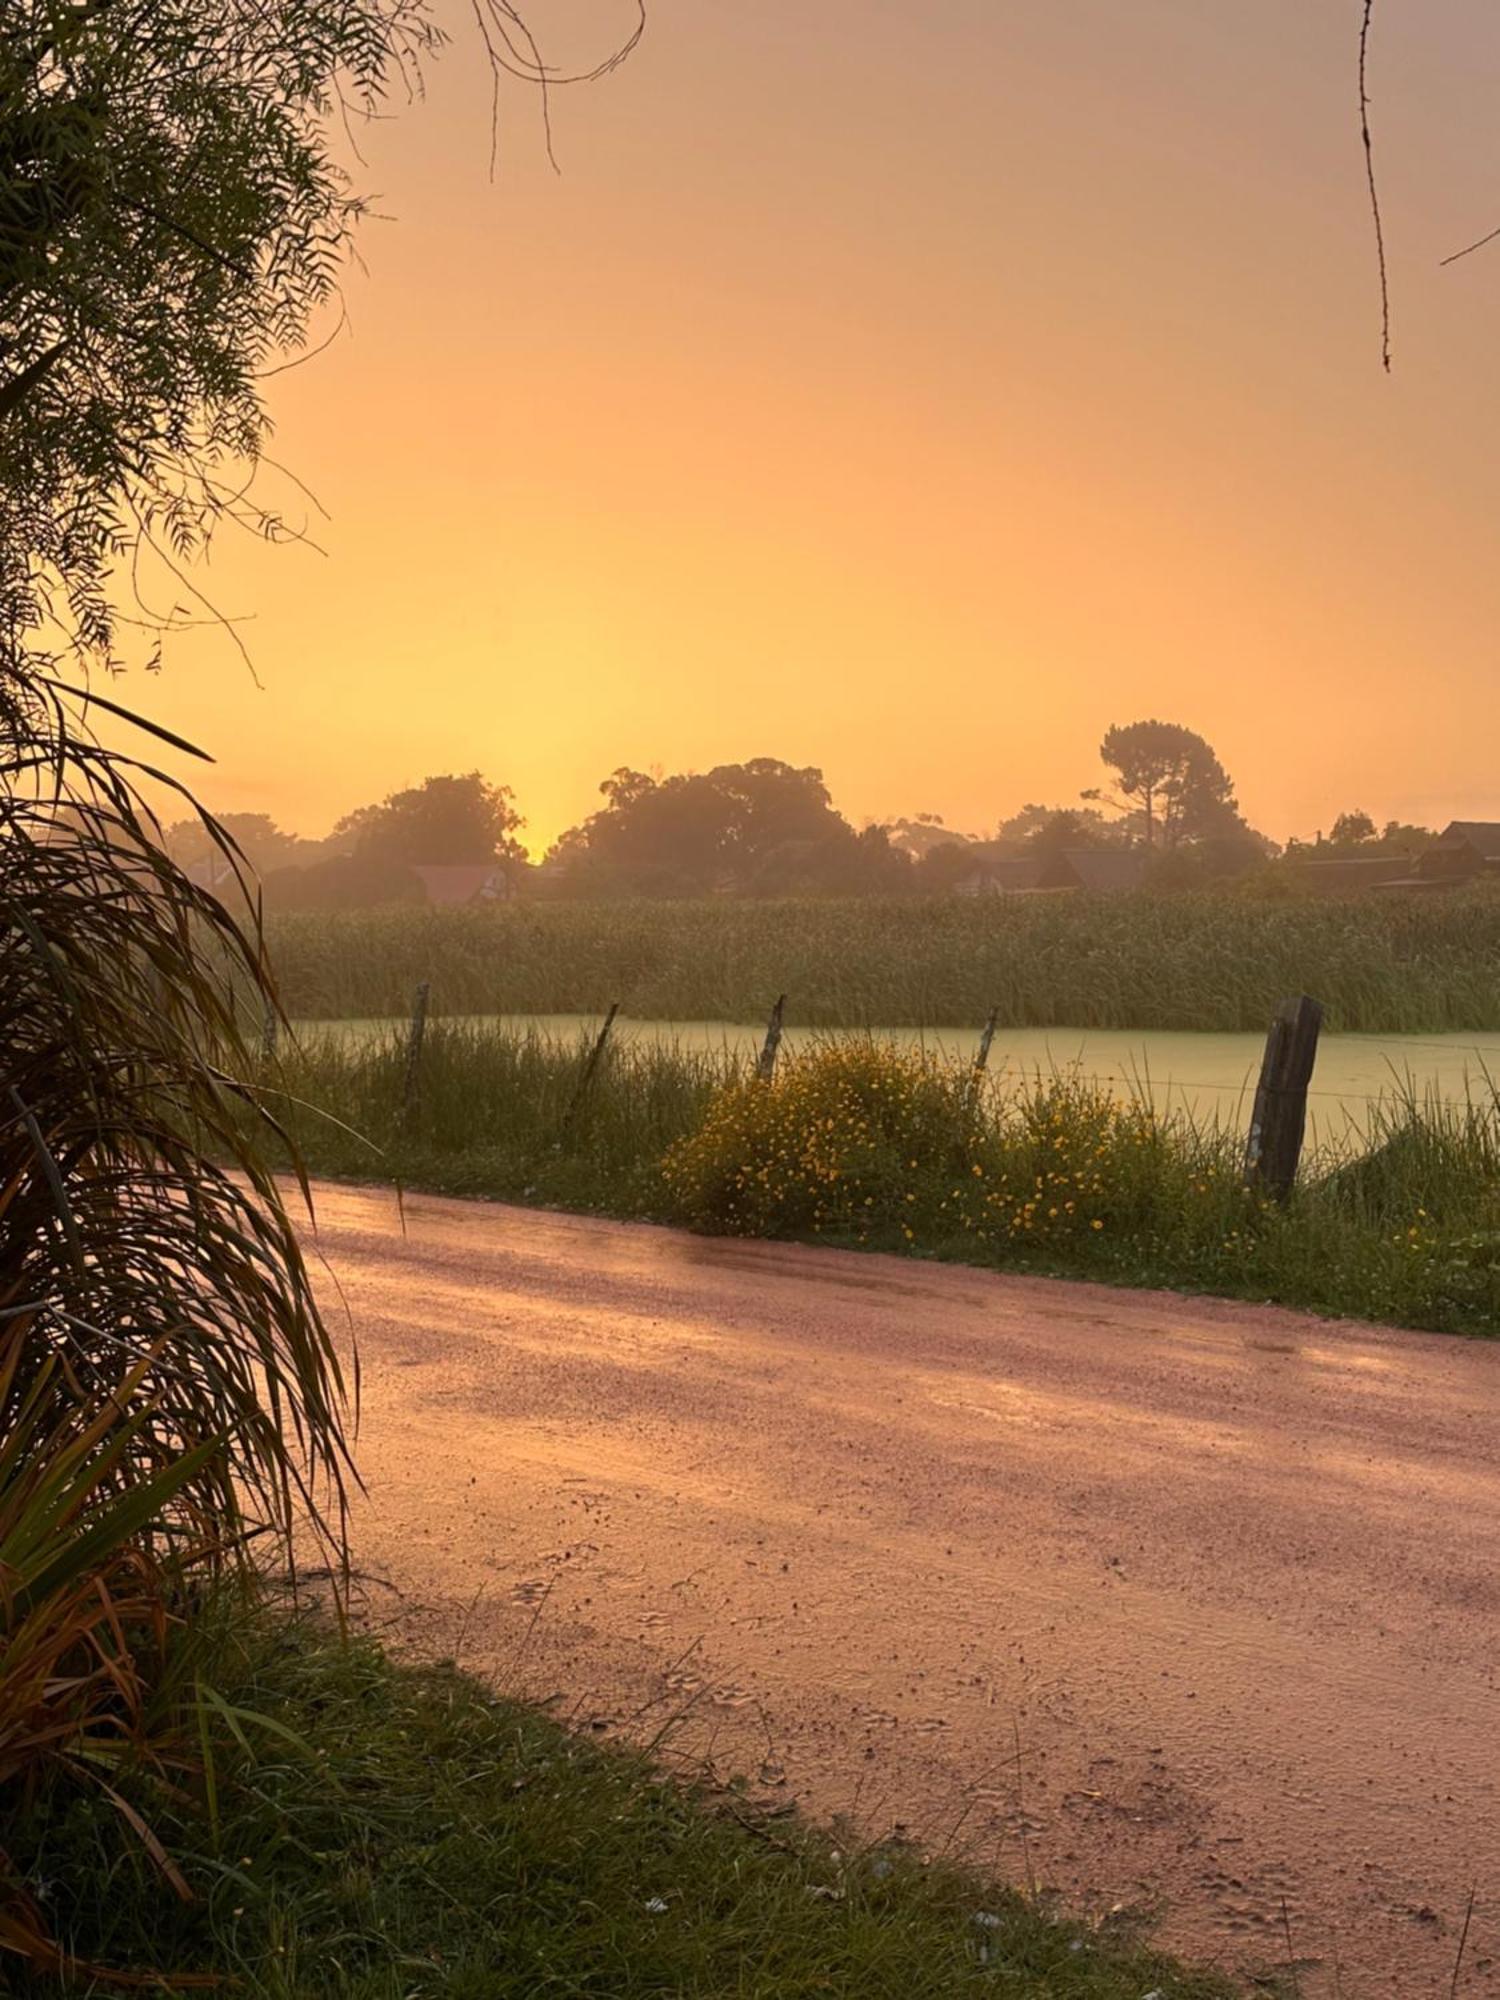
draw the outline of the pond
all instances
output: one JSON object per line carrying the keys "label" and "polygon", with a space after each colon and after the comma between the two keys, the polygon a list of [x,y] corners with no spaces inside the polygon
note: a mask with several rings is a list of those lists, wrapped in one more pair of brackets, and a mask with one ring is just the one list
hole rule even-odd
{"label": "pond", "polygon": [[[991,1071],[1002,1078],[1071,1069],[1105,1083],[1116,1094],[1148,1093],[1160,1109],[1186,1108],[1198,1122],[1246,1125],[1264,1044],[1257,1034],[1055,1029],[998,1029],[990,1058]],[[1428,1036],[1324,1035],[1320,1045],[1309,1101],[1310,1143],[1336,1143],[1369,1128],[1374,1103],[1406,1091],[1448,1102],[1494,1106],[1500,1087],[1500,1036],[1451,1035]],[[688,1052],[754,1054],[764,1037],[764,1025],[621,1018],[614,1031],[621,1043],[661,1043]],[[574,1043],[596,1034],[601,1021],[592,1015],[446,1017]],[[872,1032],[902,1045],[920,1046],[960,1061],[972,1061],[979,1041],[978,1030],[897,1028]],[[401,1032],[401,1022],[379,1019],[297,1023],[298,1035],[370,1038]],[[837,1037],[843,1031],[787,1028],[782,1047],[790,1051]]]}

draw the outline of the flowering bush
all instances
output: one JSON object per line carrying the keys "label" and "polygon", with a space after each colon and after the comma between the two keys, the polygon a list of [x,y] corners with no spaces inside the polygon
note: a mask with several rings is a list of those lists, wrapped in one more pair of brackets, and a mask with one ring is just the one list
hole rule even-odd
{"label": "flowering bush", "polygon": [[843,1040],[784,1060],[774,1081],[735,1079],[715,1096],[699,1129],[670,1149],[662,1173],[685,1219],[700,1227],[748,1235],[838,1234],[864,1239],[902,1225],[917,1188],[945,1169],[960,1170],[978,1124],[965,1077],[921,1054],[874,1042]]}
{"label": "flowering bush", "polygon": [[744,1235],[832,1237],[938,1251],[961,1239],[1011,1254],[1128,1230],[1142,1238],[1181,1228],[1185,1209],[1200,1210],[1199,1229],[1229,1249],[1249,1217],[1226,1151],[1209,1140],[1191,1149],[1142,1102],[1121,1103],[1096,1084],[1064,1073],[1006,1089],[949,1063],[889,1043],[833,1042],[786,1061],[774,1082],[738,1078],[715,1095],[698,1130],[672,1147],[662,1167],[670,1201],[681,1218],[700,1228]]}

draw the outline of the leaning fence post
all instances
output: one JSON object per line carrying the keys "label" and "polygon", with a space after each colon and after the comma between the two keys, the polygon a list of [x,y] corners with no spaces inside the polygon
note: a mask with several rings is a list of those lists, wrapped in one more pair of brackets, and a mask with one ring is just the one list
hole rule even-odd
{"label": "leaning fence post", "polygon": [[1322,1005],[1305,994],[1281,1002],[1268,1035],[1253,1111],[1244,1164],[1246,1183],[1263,1189],[1278,1201],[1286,1200],[1294,1184],[1305,1131],[1308,1088],[1313,1071],[1323,1017]]}
{"label": "leaning fence post", "polygon": [[563,1121],[564,1132],[570,1127],[584,1100],[605,1053],[619,1009],[620,1002],[611,1003],[601,1028],[588,1056]]}
{"label": "leaning fence post", "polygon": [[992,1045],[997,1026],[999,1009],[996,1007],[991,1010],[981,1035],[973,1067],[976,1083],[986,1072]]}
{"label": "leaning fence post", "polygon": [[779,996],[770,1013],[764,1042],[756,1063],[756,1076],[759,1081],[769,1082],[773,1079],[783,1032],[783,1019],[786,995]]}
{"label": "leaning fence post", "polygon": [[993,1007],[981,1034],[968,1082],[968,1103],[971,1110],[978,1104],[998,1022],[999,1008]]}
{"label": "leaning fence post", "polygon": [[408,1036],[404,1069],[401,1108],[401,1120],[404,1127],[408,1121],[416,1099],[420,1064],[426,1026],[430,989],[429,982],[423,981],[416,988]]}

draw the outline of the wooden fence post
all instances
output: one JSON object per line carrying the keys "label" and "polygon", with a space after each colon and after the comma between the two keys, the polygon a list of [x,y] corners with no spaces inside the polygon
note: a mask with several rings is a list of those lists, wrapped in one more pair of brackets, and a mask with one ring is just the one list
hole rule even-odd
{"label": "wooden fence post", "polygon": [[968,1098],[971,1109],[978,1104],[987,1068],[998,1021],[998,1006],[991,1010],[980,1038],[969,1081]]}
{"label": "wooden fence post", "polygon": [[765,1037],[756,1065],[756,1077],[763,1082],[769,1082],[773,1079],[783,1032],[783,1019],[786,995],[782,994],[776,1001],[770,1014]]}
{"label": "wooden fence post", "polygon": [[1246,1183],[1263,1189],[1278,1201],[1284,1201],[1292,1191],[1305,1132],[1308,1089],[1314,1066],[1324,1011],[1319,1002],[1305,995],[1285,1000],[1278,1009],[1268,1036],[1254,1106],[1244,1165]]}
{"label": "wooden fence post", "polygon": [[992,1045],[998,1022],[998,1006],[991,1010],[981,1035],[973,1068],[976,1079],[982,1077],[987,1069]]}
{"label": "wooden fence post", "polygon": [[416,1099],[420,1064],[426,1026],[430,988],[429,982],[423,981],[416,988],[408,1037],[404,1070],[401,1109],[401,1120],[403,1127],[408,1121]]}
{"label": "wooden fence post", "polygon": [[261,1058],[263,1065],[268,1066],[273,1062],[277,1052],[279,1025],[278,1009],[275,1003],[268,1000],[265,1005],[262,1024],[261,1043]]}
{"label": "wooden fence post", "polygon": [[611,1003],[601,1028],[588,1056],[563,1121],[563,1131],[568,1130],[581,1107],[605,1053],[621,1003],[616,1001]]}

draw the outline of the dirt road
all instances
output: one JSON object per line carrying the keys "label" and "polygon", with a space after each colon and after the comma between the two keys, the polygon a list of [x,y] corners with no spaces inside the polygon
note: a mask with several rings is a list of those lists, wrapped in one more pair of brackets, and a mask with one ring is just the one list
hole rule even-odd
{"label": "dirt road", "polygon": [[754,1791],[939,1845],[949,1841],[1092,1907],[1158,1900],[1167,1943],[1251,1972],[1300,1958],[1302,1994],[1374,1994],[1448,1995],[1468,1889],[1479,1888],[1459,1992],[1500,1994],[1500,1703],[1496,1688],[1500,1471],[1500,1347],[1318,1322],[1277,1310],[1027,1280],[830,1251],[732,1242],[494,1206],[409,1197],[404,1238],[390,1194],[329,1188],[321,1192],[321,1245],[363,1347],[365,1502],[355,1532],[373,1613],[415,1642],[575,1712],[585,1726],[668,1742],[749,1777]]}

